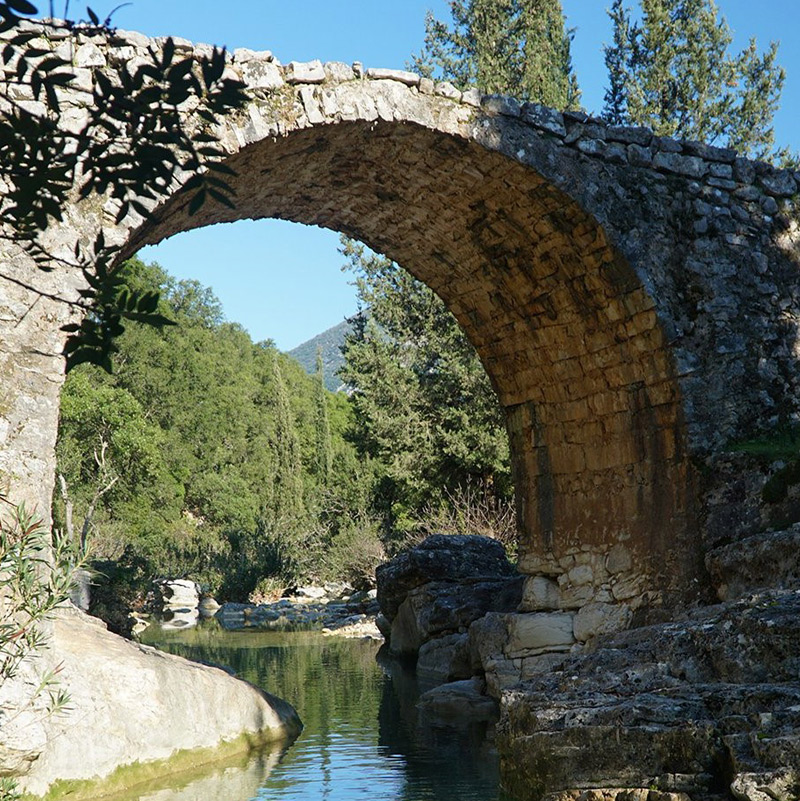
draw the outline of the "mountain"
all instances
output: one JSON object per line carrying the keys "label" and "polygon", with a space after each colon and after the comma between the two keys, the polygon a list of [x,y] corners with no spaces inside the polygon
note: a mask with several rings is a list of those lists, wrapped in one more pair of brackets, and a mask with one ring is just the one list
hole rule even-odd
{"label": "mountain", "polygon": [[295,359],[309,374],[313,375],[316,371],[316,365],[317,347],[321,348],[323,367],[324,385],[331,391],[338,391],[343,389],[343,383],[336,374],[345,361],[341,351],[346,335],[352,332],[355,316],[338,324],[317,335],[288,352],[288,355]]}

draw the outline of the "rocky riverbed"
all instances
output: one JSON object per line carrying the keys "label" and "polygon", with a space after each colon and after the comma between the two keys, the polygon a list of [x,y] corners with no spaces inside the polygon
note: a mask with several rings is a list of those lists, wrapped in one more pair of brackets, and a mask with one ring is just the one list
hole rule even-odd
{"label": "rocky riverbed", "polygon": [[786,531],[765,532],[707,556],[722,603],[676,611],[667,622],[617,631],[586,625],[586,617],[602,612],[599,623],[609,620],[608,604],[591,602],[579,613],[561,609],[527,612],[521,582],[498,544],[475,537],[432,537],[378,569],[378,594],[390,650],[416,665],[417,674],[441,685],[420,700],[425,705],[498,719],[497,738],[504,789],[526,801],[799,801],[800,792],[800,525]]}
{"label": "rocky riverbed", "polygon": [[201,598],[199,588],[192,582],[180,580],[157,583],[156,611],[153,615],[137,615],[133,633],[141,632],[156,619],[162,627],[175,629],[193,626],[202,618],[215,617],[225,630],[253,629],[284,632],[295,631],[321,631],[324,635],[372,639],[382,642],[384,638],[376,622],[379,610],[376,590],[357,590],[343,583],[334,583],[297,587],[277,600],[259,603],[237,603],[229,602],[219,605],[210,597]]}

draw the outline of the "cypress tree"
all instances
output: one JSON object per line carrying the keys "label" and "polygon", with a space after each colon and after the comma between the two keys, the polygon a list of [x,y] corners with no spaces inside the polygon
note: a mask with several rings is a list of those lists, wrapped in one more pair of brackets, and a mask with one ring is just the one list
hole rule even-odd
{"label": "cypress tree", "polygon": [[604,114],[613,123],[646,125],[659,135],[723,144],[737,148],[744,155],[763,158],[774,149],[773,116],[778,107],[785,74],[776,62],[777,44],[773,42],[764,54],[759,53],[754,39],[742,53],[733,55],[728,52],[733,38],[729,27],[712,0],[641,0],[641,21],[634,21],[631,10],[620,0],[614,0],[610,13],[614,29],[614,42],[604,50],[609,76],[609,88],[606,92]]}
{"label": "cypress tree", "polygon": [[275,469],[273,505],[276,520],[291,519],[301,514],[303,507],[303,484],[299,441],[286,387],[276,353],[273,364],[275,387]]}
{"label": "cypress tree", "polygon": [[315,453],[316,471],[321,484],[328,484],[332,467],[332,449],[330,425],[325,394],[322,353],[321,349],[318,345],[316,359],[315,386],[315,430],[316,448]]}
{"label": "cypress tree", "polygon": [[451,0],[452,27],[428,14],[424,47],[419,55],[412,58],[413,66],[424,75],[441,77],[463,88],[474,86],[487,93],[500,93],[562,109],[577,107],[580,95],[571,62],[570,47],[572,32],[565,30],[563,12],[559,0]]}

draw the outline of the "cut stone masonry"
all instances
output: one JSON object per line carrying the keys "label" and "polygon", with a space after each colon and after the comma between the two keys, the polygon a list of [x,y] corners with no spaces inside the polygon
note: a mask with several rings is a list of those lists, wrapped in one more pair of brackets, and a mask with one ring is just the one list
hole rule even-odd
{"label": "cut stone masonry", "polygon": [[[723,536],[708,534],[717,460],[729,443],[798,417],[799,223],[797,208],[799,174],[740,158],[730,149],[660,138],[645,128],[610,126],[597,119],[430,81],[411,72],[316,61],[281,65],[269,51],[234,50],[226,70],[249,86],[250,103],[216,122],[238,199],[234,210],[210,202],[191,217],[180,185],[167,188],[144,220],[132,209],[120,225],[112,224],[119,206],[109,199],[74,200],[48,236],[56,253],[71,253],[76,242],[90,242],[100,229],[128,255],[183,230],[245,218],[274,217],[336,229],[395,259],[439,293],[474,343],[506,413],[518,496],[521,570],[532,577],[526,584],[523,611],[561,610],[580,619],[617,605],[604,619],[624,625],[660,605],[670,606],[709,595],[710,586],[704,562],[706,548],[757,533],[744,514]],[[28,499],[46,513],[54,485],[53,449],[63,368],[59,327],[70,319],[71,309],[47,296],[74,299],[81,278],[61,269],[45,274],[5,238],[0,245],[0,478],[15,499]],[[60,93],[64,109],[56,123],[74,131],[82,124],[98,72],[141,63],[165,42],[118,30],[109,36],[31,23],[41,35],[36,44],[73,61],[77,79]],[[16,86],[17,100],[36,113],[49,113],[27,85]],[[173,40],[181,55],[207,55],[209,46]],[[198,132],[206,124],[189,102],[185,121]]]}

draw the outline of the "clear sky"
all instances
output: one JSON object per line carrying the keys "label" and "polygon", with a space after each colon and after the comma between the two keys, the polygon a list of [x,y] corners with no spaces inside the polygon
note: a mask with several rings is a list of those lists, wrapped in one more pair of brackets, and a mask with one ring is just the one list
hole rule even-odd
{"label": "clear sky", "polygon": [[[228,319],[241,322],[256,340],[272,338],[281,349],[290,349],[356,311],[355,293],[340,269],[343,259],[337,252],[338,234],[279,221],[260,221],[213,227],[184,234],[142,252],[143,259],[157,261],[178,277],[195,278],[212,287],[222,300]],[[314,59],[363,62],[365,66],[402,67],[423,42],[425,10],[431,9],[440,19],[447,16],[449,5],[445,0],[247,0],[135,0],[131,5],[120,9],[113,18],[116,26],[152,35],[174,35],[201,42],[271,51],[283,62]],[[716,0],[736,36],[735,45],[740,50],[753,35],[762,47],[772,40],[781,42],[779,61],[786,68],[787,78],[776,128],[779,143],[800,151],[800,0]],[[602,47],[612,36],[605,9],[611,0],[562,0],[569,27],[574,27],[573,58],[582,92],[582,103],[589,112],[602,109],[605,74]],[[102,17],[116,2],[93,0],[92,6]]]}

